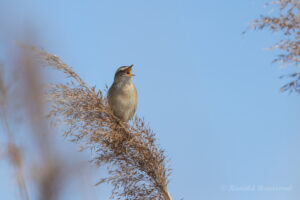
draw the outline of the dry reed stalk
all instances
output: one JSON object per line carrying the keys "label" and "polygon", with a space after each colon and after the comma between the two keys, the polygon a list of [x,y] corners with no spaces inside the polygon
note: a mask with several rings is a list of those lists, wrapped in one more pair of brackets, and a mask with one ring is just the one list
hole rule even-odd
{"label": "dry reed stalk", "polygon": [[73,142],[81,143],[83,149],[90,149],[96,151],[96,156],[91,160],[98,166],[107,166],[109,177],[101,179],[96,185],[106,182],[112,184],[113,190],[111,194],[111,198],[136,200],[140,199],[147,200],[170,200],[172,199],[167,189],[168,179],[171,170],[166,165],[166,157],[163,150],[155,144],[155,135],[151,129],[146,127],[143,119],[137,117],[129,124],[119,121],[112,113],[107,104],[107,100],[102,91],[96,91],[94,87],[90,87],[67,65],[58,57],[29,45],[19,44],[19,45],[36,53],[40,59],[44,64],[53,68],[66,74],[70,81],[65,84],[52,84],[47,91],[47,97],[51,106],[51,110],[48,116],[55,120],[53,122],[62,121],[67,124],[68,128],[65,132],[65,136],[71,136]]}
{"label": "dry reed stalk", "polygon": [[0,118],[3,124],[4,128],[7,138],[7,151],[6,155],[10,160],[14,169],[16,178],[16,181],[22,198],[28,200],[29,200],[29,197],[23,174],[23,159],[20,148],[16,145],[15,141],[14,136],[10,128],[8,121],[8,116],[7,112],[8,102],[9,98],[7,93],[8,85],[6,85],[4,80],[3,65],[0,65]]}
{"label": "dry reed stalk", "polygon": [[[265,30],[265,29],[269,30],[273,32],[280,32],[282,35],[282,39],[276,43],[271,47],[272,50],[279,49],[282,53],[277,56],[273,61],[279,63],[283,68],[291,64],[297,67],[300,63],[300,0],[277,0],[267,4],[267,5],[272,7],[276,12],[273,11],[273,13],[268,15],[269,16],[264,15],[257,19],[252,22],[252,29]],[[300,77],[300,73],[291,73],[293,74],[279,77],[281,78],[286,77],[294,79],[280,88],[282,92],[287,91],[295,91],[300,93],[300,83],[299,85]]]}
{"label": "dry reed stalk", "polygon": [[35,146],[38,151],[39,156],[38,161],[35,161],[31,171],[33,180],[34,180],[38,193],[39,199],[48,200],[54,200],[58,199],[59,194],[63,187],[63,184],[68,176],[61,173],[66,164],[55,149],[55,144],[51,137],[50,131],[48,128],[47,123],[44,117],[44,108],[42,83],[43,77],[40,67],[37,65],[33,56],[26,53],[24,49],[21,49],[21,52],[17,55],[18,64],[16,69],[22,84],[18,87],[16,92],[22,104],[22,109],[29,125],[30,125],[31,130],[28,136],[31,136],[31,145]]}
{"label": "dry reed stalk", "polygon": [[[66,161],[60,158],[60,154],[56,153],[55,143],[51,140],[51,136],[44,115],[44,107],[42,91],[42,75],[39,68],[35,63],[34,57],[31,56],[23,50],[12,55],[12,65],[5,67],[0,65],[0,118],[2,123],[7,137],[6,156],[11,161],[11,165],[15,172],[16,182],[20,191],[20,195],[21,199],[30,200],[26,182],[32,182],[24,178],[33,179],[38,193],[38,199],[49,200],[54,200],[58,199],[59,193],[64,187],[71,169],[66,165]],[[21,149],[16,143],[22,133],[26,133],[26,142],[22,140],[22,144],[26,147]],[[32,176],[25,176],[26,172],[28,168],[33,169],[30,174]],[[23,151],[30,149],[35,150],[34,156],[30,155],[28,151]],[[20,131],[11,131],[17,127]],[[23,125],[29,129],[24,130]]]}

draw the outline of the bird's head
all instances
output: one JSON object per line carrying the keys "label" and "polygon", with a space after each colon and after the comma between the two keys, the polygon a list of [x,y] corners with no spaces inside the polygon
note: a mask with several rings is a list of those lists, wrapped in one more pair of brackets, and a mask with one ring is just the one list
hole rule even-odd
{"label": "bird's head", "polygon": [[122,66],[118,68],[115,74],[114,80],[116,81],[117,80],[128,80],[126,79],[131,80],[133,75],[134,77],[135,75],[131,73],[133,65],[133,64],[129,66]]}

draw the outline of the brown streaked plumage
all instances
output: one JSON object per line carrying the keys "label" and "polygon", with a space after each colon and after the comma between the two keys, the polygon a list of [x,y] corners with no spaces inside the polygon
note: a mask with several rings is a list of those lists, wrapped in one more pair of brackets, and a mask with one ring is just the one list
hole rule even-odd
{"label": "brown streaked plumage", "polygon": [[131,119],[134,115],[136,110],[137,104],[137,92],[135,87],[132,81],[132,76],[135,76],[131,72],[133,65],[129,65],[131,66],[123,66],[119,68],[118,69],[115,74],[114,81],[108,92],[108,102],[115,116],[119,118],[121,120],[125,122],[126,122]]}

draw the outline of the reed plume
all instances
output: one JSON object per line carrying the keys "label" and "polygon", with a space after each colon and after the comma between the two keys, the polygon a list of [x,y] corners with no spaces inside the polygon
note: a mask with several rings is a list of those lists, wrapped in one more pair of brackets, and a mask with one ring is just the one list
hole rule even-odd
{"label": "reed plume", "polygon": [[111,195],[111,199],[150,200],[170,200],[172,199],[167,189],[168,179],[170,172],[164,150],[155,143],[155,134],[150,128],[146,126],[144,120],[137,116],[129,123],[122,122],[114,116],[107,103],[106,95],[100,90],[97,91],[94,87],[89,86],[66,64],[57,56],[50,54],[45,51],[29,45],[19,44],[19,45],[34,52],[38,59],[43,65],[48,66],[65,74],[67,78],[66,83],[51,84],[46,91],[46,96],[51,108],[48,117],[56,124],[61,122],[66,128],[63,135],[72,138],[73,142],[80,144],[82,149],[89,149],[96,153],[91,161],[99,167],[104,166],[108,169],[108,177],[100,179],[96,185],[106,182],[112,184],[113,188]]}

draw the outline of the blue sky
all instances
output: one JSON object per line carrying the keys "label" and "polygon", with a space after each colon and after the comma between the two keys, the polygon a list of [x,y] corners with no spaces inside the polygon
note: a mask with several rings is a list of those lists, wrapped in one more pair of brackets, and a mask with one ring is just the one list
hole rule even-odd
{"label": "blue sky", "polygon": [[[295,68],[281,69],[275,64],[270,64],[277,52],[265,51],[281,36],[267,32],[248,32],[243,40],[242,33],[248,26],[251,20],[264,13],[268,13],[269,9],[264,7],[264,1],[252,0],[245,1],[235,0],[229,1],[151,0],[77,1],[49,1],[1,1],[0,26],[8,29],[0,32],[1,42],[6,44],[10,40],[21,40],[26,29],[32,25],[39,34],[37,45],[59,56],[77,72],[89,84],[101,89],[112,83],[114,72],[120,65],[135,64],[133,72],[137,75],[134,79],[139,98],[137,115],[144,116],[150,127],[157,133],[158,142],[165,150],[171,161],[173,172],[170,181],[169,190],[174,200],[182,198],[189,200],[205,199],[210,200],[228,199],[233,200],[249,199],[264,200],[277,200],[296,199],[300,195],[299,118],[299,98],[297,94],[290,95],[278,91],[286,80],[279,80],[279,76],[295,70]],[[17,199],[11,179],[13,173],[2,160],[0,166],[0,192],[0,199]],[[94,188],[94,199],[108,199],[109,186]],[[289,187],[289,191],[258,191],[258,186],[273,187]],[[255,191],[237,191],[231,188],[255,186]],[[73,191],[65,198],[72,199],[82,198],[72,196]],[[6,59],[3,53],[0,46],[0,60]]]}

